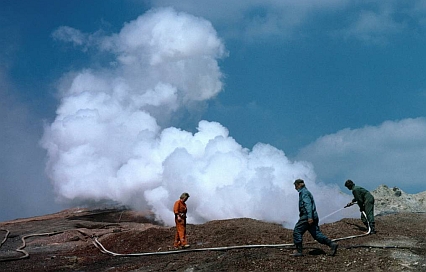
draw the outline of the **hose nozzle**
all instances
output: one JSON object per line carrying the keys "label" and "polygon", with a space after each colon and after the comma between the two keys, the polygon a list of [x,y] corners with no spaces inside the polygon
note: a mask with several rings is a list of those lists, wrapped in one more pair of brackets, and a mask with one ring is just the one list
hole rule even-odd
{"label": "hose nozzle", "polygon": [[355,204],[354,202],[349,202],[351,203],[345,204],[347,205],[343,207],[345,208],[349,207]]}

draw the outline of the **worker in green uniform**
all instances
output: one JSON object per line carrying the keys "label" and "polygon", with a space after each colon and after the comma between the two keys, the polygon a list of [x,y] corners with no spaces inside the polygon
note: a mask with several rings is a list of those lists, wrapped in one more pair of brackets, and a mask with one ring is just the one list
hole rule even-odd
{"label": "worker in green uniform", "polygon": [[[345,187],[352,191],[354,198],[352,201],[345,206],[346,207],[352,206],[353,204],[357,203],[360,209],[361,213],[361,219],[365,226],[370,229],[370,234],[376,234],[374,215],[374,197],[369,191],[362,187],[356,186],[352,180],[347,180],[345,183]],[[362,213],[365,212],[366,216]]]}

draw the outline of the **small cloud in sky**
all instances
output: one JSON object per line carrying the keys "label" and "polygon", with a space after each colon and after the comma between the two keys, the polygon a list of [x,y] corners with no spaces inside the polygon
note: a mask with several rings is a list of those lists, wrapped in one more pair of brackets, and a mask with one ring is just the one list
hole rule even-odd
{"label": "small cloud in sky", "polygon": [[75,45],[78,46],[82,46],[86,41],[86,39],[88,35],[83,33],[79,30],[66,26],[62,26],[56,30],[51,34],[54,39],[66,42],[70,42]]}
{"label": "small cloud in sky", "polygon": [[154,1],[149,1],[152,6],[161,7],[172,6],[178,10],[182,10],[195,15],[201,16],[213,22],[214,26],[219,29],[225,31],[221,33],[229,39],[241,39],[248,41],[256,42],[260,38],[282,38],[287,39],[296,34],[299,35],[298,31],[312,14],[316,14],[324,12],[328,13],[331,10],[340,10],[346,6],[348,1],[342,1],[328,0],[319,2],[313,1],[285,1],[279,0],[263,1],[259,0],[243,1],[234,1],[218,0],[213,4],[209,1],[195,1],[184,0],[180,1],[166,0],[156,0]]}
{"label": "small cloud in sky", "polygon": [[426,155],[426,118],[410,119],[397,121],[387,121],[378,126],[368,126],[358,129],[345,129],[333,134],[327,135],[320,138],[300,151],[297,158],[312,162],[319,179],[323,181],[332,182],[343,184],[346,179],[351,179],[370,189],[374,189],[381,184],[392,186],[399,184],[406,184],[402,188],[413,193],[415,188],[425,188],[424,168],[425,169],[424,159]]}
{"label": "small cloud in sky", "polygon": [[360,40],[364,42],[378,44],[387,43],[388,37],[398,33],[401,33],[406,27],[404,22],[397,22],[393,17],[394,14],[388,11],[376,12],[369,10],[365,10],[360,12],[352,22],[349,27],[341,31],[346,38],[354,38]]}
{"label": "small cloud in sky", "polygon": [[315,31],[328,33],[335,37],[360,40],[365,43],[381,45],[387,43],[394,35],[417,27],[422,28],[426,27],[424,15],[426,9],[423,1],[407,1],[403,2],[389,1],[370,1],[364,2],[327,0],[329,1],[283,1],[279,0],[263,1],[258,0],[244,1],[233,1],[217,0],[213,6],[209,1],[196,1],[184,0],[178,1],[168,0],[149,1],[152,6],[157,7],[171,6],[175,8],[210,20],[220,33],[230,40],[234,39],[255,42],[270,38],[277,39],[290,39],[297,37],[309,37],[309,33],[305,27],[312,27],[311,22],[315,19]]}
{"label": "small cloud in sky", "polygon": [[81,48],[81,50],[86,51],[92,47],[99,46],[99,43],[101,43],[101,39],[104,34],[102,30],[89,34],[68,26],[62,26],[54,30],[51,35],[54,40],[58,41],[72,44],[75,48]]}

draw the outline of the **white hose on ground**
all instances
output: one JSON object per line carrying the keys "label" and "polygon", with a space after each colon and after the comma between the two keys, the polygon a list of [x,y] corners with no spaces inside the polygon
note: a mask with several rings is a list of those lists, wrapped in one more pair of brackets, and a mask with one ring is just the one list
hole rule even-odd
{"label": "white hose on ground", "polygon": [[[206,248],[187,249],[183,250],[177,250],[157,252],[134,253],[124,254],[118,253],[107,250],[98,239],[97,237],[93,237],[93,244],[103,253],[115,256],[129,257],[138,256],[161,255],[192,252],[201,251],[219,251],[235,249],[260,248],[276,248],[293,247],[294,245],[293,243],[285,244],[276,244],[254,245],[242,245],[222,247]],[[29,253],[24,250],[26,246],[25,239],[30,237],[37,236],[49,236],[59,234],[65,231],[58,232],[42,233],[36,234],[32,234],[26,235],[21,238],[23,245],[15,250],[25,255],[6,259],[0,259],[0,262],[5,261],[17,260],[27,258],[29,257]],[[340,238],[332,239],[332,241],[339,241],[369,235],[372,229],[369,226],[368,232],[363,234],[344,237]],[[6,231],[5,237],[1,243],[0,246],[6,241],[9,235],[9,230],[1,229],[2,231]],[[327,217],[341,210],[340,209],[325,217]],[[366,218],[367,218],[365,212],[362,212]],[[315,242],[310,242],[306,244],[317,243]]]}
{"label": "white hose on ground", "polygon": [[[23,249],[26,247],[26,243],[25,239],[36,236],[49,236],[61,233],[63,233],[63,231],[60,232],[41,233],[33,234],[26,235],[22,237],[21,236],[22,245],[18,248],[15,251],[19,252],[23,254],[23,256],[15,257],[4,259],[0,259],[0,262],[6,261],[10,261],[24,259],[29,257],[29,253]],[[1,246],[7,239],[10,232],[8,230],[4,230],[8,232],[7,233],[3,241],[0,245]]]}
{"label": "white hose on ground", "polygon": [[[203,248],[191,249],[177,250],[156,252],[134,253],[130,253],[126,254],[118,253],[107,250],[98,239],[99,238],[95,237],[93,243],[102,253],[108,254],[114,256],[130,257],[139,256],[162,255],[170,254],[185,253],[199,251],[221,251],[235,249],[261,248],[276,248],[293,247],[294,245],[293,243],[285,244],[275,244],[253,245],[249,245],[229,246],[225,247]],[[334,239],[331,241],[337,241],[359,237],[368,235],[369,233],[359,235],[355,235]],[[317,243],[315,242],[309,242],[306,244]]]}
{"label": "white hose on ground", "polygon": [[178,250],[167,251],[157,252],[135,253],[123,254],[117,253],[107,250],[99,241],[96,236],[93,243],[101,252],[115,256],[122,256],[127,257],[138,256],[161,255],[192,252],[199,251],[220,251],[234,249],[256,248],[277,247],[287,247],[294,246],[294,243],[288,244],[284,244],[262,245],[247,245],[231,246],[225,247],[203,248],[192,249]]}
{"label": "white hose on ground", "polygon": [[[124,254],[118,253],[107,250],[98,239],[97,237],[94,237],[93,244],[103,253],[108,254],[114,256],[131,257],[138,256],[161,255],[171,254],[184,253],[199,251],[219,251],[235,249],[258,248],[272,248],[293,247],[294,245],[293,243],[287,244],[283,244],[249,245],[244,245],[223,247],[205,248],[178,250],[166,251],[156,252],[134,253]],[[339,241],[349,239],[353,239],[353,238],[365,236],[370,234],[371,229],[369,228],[368,232],[358,235],[354,235],[340,238],[332,239],[332,241]],[[329,216],[337,212],[342,210],[343,208],[330,214]],[[315,242],[311,242],[306,244],[317,243]],[[363,211],[364,216],[366,217],[366,215]]]}
{"label": "white hose on ground", "polygon": [[[340,238],[333,239],[332,241],[338,241],[343,240],[350,239],[358,237],[366,236],[370,234],[371,231],[370,224],[368,224],[369,227],[367,232],[363,234],[358,235],[354,235]],[[367,217],[364,211],[362,211],[362,212],[366,219]],[[368,223],[368,218],[367,221]]]}
{"label": "white hose on ground", "polygon": [[0,231],[5,231],[6,233],[4,238],[0,244],[0,247],[4,244],[6,240],[7,240],[10,233],[10,231],[6,229],[0,229]]}

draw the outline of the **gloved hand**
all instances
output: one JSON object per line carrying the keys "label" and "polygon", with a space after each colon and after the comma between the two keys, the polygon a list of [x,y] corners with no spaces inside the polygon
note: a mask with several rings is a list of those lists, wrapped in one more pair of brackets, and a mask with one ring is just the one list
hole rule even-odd
{"label": "gloved hand", "polygon": [[347,204],[344,208],[345,208],[349,207],[355,204],[352,202],[351,202]]}

